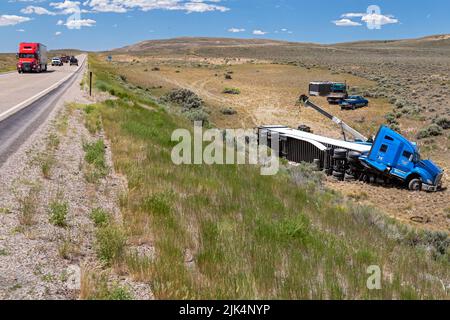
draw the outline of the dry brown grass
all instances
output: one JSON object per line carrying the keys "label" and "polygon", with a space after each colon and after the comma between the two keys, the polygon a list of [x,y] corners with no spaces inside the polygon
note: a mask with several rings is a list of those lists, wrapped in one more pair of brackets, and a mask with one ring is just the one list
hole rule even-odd
{"label": "dry brown grass", "polygon": [[16,59],[14,54],[0,54],[0,72],[5,72],[15,70],[16,66]]}

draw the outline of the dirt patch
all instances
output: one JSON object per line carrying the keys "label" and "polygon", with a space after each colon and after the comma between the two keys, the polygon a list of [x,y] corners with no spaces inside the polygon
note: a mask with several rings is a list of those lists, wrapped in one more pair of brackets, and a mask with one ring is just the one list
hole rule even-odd
{"label": "dirt patch", "polygon": [[450,204],[448,200],[450,196],[448,189],[436,193],[416,192],[411,192],[405,189],[389,188],[379,186],[375,186],[360,182],[341,182],[329,177],[327,181],[326,185],[331,188],[340,192],[349,198],[361,203],[375,206],[393,218],[405,223],[410,224],[418,228],[440,231],[450,232]]}

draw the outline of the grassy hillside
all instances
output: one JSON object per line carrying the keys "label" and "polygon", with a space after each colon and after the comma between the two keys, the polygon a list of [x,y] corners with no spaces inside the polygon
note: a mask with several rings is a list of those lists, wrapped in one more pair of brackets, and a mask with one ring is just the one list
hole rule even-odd
{"label": "grassy hillside", "polygon": [[[415,232],[385,219],[372,208],[355,205],[321,186],[320,177],[304,166],[297,168],[285,168],[275,177],[262,177],[255,166],[177,166],[172,163],[170,155],[174,143],[169,140],[174,129],[192,127],[186,119],[170,113],[165,106],[157,104],[147,92],[119,77],[112,68],[90,55],[90,65],[95,75],[96,90],[109,92],[116,98],[86,108],[87,125],[95,132],[101,122],[107,137],[111,140],[115,170],[127,178],[129,191],[121,197],[122,221],[106,223],[98,229],[98,256],[117,272],[131,274],[135,279],[151,283],[156,298],[185,298],[336,299],[449,298],[441,283],[450,284],[448,242],[446,234]],[[381,266],[383,279],[381,290],[367,290],[366,283],[368,277],[367,268],[372,265]],[[154,254],[143,256],[138,248],[150,248]]]}
{"label": "grassy hillside", "polygon": [[14,70],[16,67],[16,59],[14,54],[0,54],[0,72],[5,72]]}

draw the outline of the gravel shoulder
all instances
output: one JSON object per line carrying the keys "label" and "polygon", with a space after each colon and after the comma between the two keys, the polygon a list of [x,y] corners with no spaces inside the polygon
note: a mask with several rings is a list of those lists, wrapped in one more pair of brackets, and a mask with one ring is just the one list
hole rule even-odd
{"label": "gravel shoulder", "polygon": [[[0,169],[0,299],[47,299],[54,300],[77,299],[80,295],[80,275],[85,265],[101,267],[95,255],[95,227],[90,218],[90,211],[95,208],[101,208],[120,218],[117,196],[126,189],[126,181],[114,173],[109,146],[107,141],[106,160],[110,169],[108,175],[96,184],[88,183],[83,174],[84,151],[82,145],[103,137],[101,133],[96,136],[91,135],[85,127],[82,110],[67,107],[67,103],[87,104],[93,102],[78,86],[84,74],[80,73],[79,77],[59,101],[45,123],[24,142],[20,149],[7,160]],[[151,299],[151,291],[148,285],[134,283],[129,279],[112,275],[108,270],[102,270],[107,273],[110,281],[125,286],[135,299]],[[50,207],[55,203],[64,204],[67,208],[66,227],[59,227],[50,222]],[[47,171],[45,165],[50,167]]]}

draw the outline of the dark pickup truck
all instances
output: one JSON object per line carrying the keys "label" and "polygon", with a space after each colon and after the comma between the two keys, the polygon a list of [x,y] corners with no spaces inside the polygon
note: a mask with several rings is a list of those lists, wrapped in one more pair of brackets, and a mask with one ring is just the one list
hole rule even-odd
{"label": "dark pickup truck", "polygon": [[70,60],[70,66],[73,66],[74,65],[78,66],[78,59],[74,57],[71,57]]}

